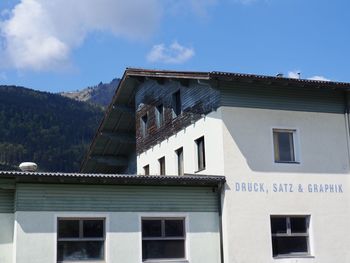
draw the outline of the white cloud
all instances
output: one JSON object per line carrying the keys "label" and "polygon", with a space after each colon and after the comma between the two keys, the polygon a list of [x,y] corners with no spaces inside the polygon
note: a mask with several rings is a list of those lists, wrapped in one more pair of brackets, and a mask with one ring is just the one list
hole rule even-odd
{"label": "white cloud", "polygon": [[187,61],[193,57],[195,53],[193,48],[186,47],[179,44],[178,42],[174,41],[171,45],[167,47],[166,45],[162,44],[154,45],[151,50],[148,54],[146,59],[150,62],[158,62],[168,64],[179,64],[183,63]]}
{"label": "white cloud", "polygon": [[326,78],[323,76],[316,76],[318,75],[308,78],[310,80],[325,81],[332,81],[330,79]]}
{"label": "white cloud", "polygon": [[71,51],[82,44],[89,33],[96,31],[106,32],[121,37],[138,39],[150,36],[158,26],[161,18],[162,10],[158,0],[76,0],[72,1],[62,0],[21,0],[0,24],[0,47],[1,67],[36,70],[40,71],[55,70],[68,64]]}
{"label": "white cloud", "polygon": [[295,71],[289,71],[287,77],[288,75],[288,79],[289,78],[299,79],[300,77],[301,72],[297,70]]}

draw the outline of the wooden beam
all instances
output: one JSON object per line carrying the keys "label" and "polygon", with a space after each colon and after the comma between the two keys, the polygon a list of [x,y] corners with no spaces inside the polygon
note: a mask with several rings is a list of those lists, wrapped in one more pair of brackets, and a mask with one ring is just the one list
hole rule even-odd
{"label": "wooden beam", "polygon": [[121,143],[134,144],[136,143],[136,138],[134,134],[128,133],[104,131],[103,131],[99,134],[102,136],[104,136],[110,139],[111,140],[116,141]]}
{"label": "wooden beam", "polygon": [[99,163],[105,164],[111,166],[116,166],[118,167],[123,166],[127,166],[128,164],[128,160],[126,156],[118,155],[114,156],[106,155],[108,156],[100,155],[92,155],[90,158],[90,159]]}

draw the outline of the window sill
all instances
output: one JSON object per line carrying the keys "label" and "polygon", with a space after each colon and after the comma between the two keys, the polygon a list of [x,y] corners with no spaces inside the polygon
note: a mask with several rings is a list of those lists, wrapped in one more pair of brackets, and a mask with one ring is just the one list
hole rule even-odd
{"label": "window sill", "polygon": [[273,259],[279,259],[294,258],[307,258],[311,259],[316,257],[311,255],[305,254],[301,254],[299,255],[281,255],[273,257]]}
{"label": "window sill", "polygon": [[166,262],[173,263],[189,263],[189,261],[185,259],[163,259],[155,260],[157,259],[153,259],[151,260],[146,260],[141,262],[146,263],[168,263]]}
{"label": "window sill", "polygon": [[300,162],[296,161],[275,161],[276,164],[300,164]]}
{"label": "window sill", "polygon": [[194,171],[194,173],[198,173],[203,171],[207,168],[204,168]]}

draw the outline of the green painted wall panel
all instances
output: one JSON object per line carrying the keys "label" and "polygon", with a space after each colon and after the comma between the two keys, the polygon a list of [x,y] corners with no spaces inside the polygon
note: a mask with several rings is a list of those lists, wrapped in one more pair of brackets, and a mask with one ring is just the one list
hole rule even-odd
{"label": "green painted wall panel", "polygon": [[14,211],[14,196],[15,198],[14,190],[10,190],[0,189],[0,213],[13,213]]}
{"label": "green painted wall panel", "polygon": [[84,185],[62,184],[23,184],[17,184],[16,198],[17,198],[16,211],[128,211],[132,212],[137,211],[174,211],[213,212],[218,210],[217,205],[217,193],[213,192],[211,187],[160,186],[128,186],[106,185]]}
{"label": "green painted wall panel", "polygon": [[221,106],[242,107],[270,109],[284,110],[301,111],[316,112],[339,113],[344,113],[344,96],[343,92],[330,89],[324,89],[295,87],[295,88],[289,86],[273,87],[254,84],[249,84],[229,82],[220,82],[219,87],[221,94]]}

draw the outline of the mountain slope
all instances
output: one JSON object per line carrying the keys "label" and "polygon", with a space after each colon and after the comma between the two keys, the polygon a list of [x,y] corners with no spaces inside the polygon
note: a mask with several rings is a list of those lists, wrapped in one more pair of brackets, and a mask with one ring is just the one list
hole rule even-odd
{"label": "mountain slope", "polygon": [[102,82],[97,85],[92,87],[88,87],[84,89],[79,91],[69,92],[63,92],[59,95],[80,101],[88,102],[92,104],[99,105],[105,107],[109,105],[120,81],[120,79],[114,79],[109,83],[102,83]]}
{"label": "mountain slope", "polygon": [[79,170],[80,163],[102,117],[102,109],[98,107],[82,102],[77,101],[54,94],[36,91],[21,87],[11,86],[0,86],[0,169],[7,169],[10,167],[17,167],[20,162],[27,161],[32,161],[37,163],[40,171],[47,171],[74,172]]}

